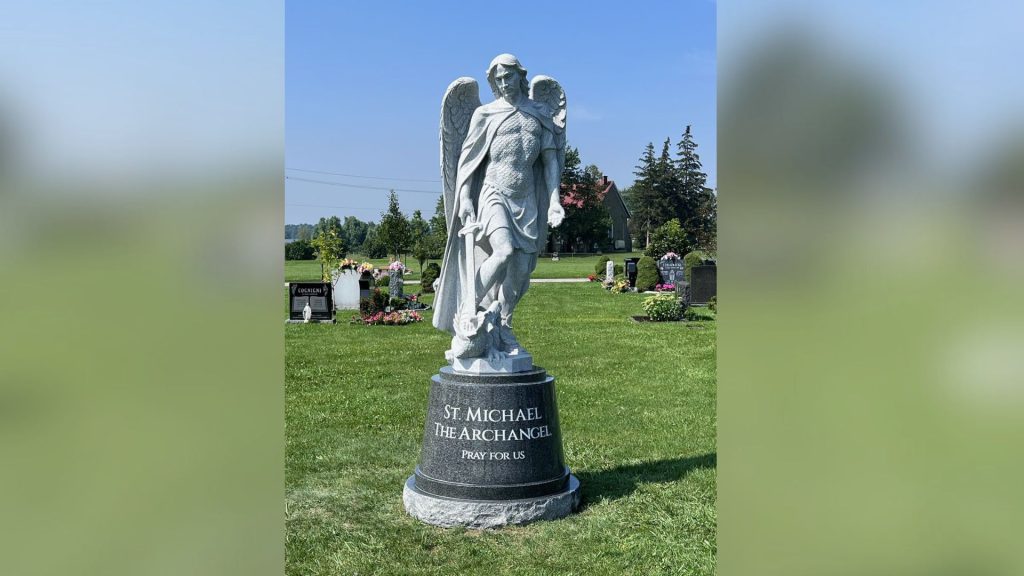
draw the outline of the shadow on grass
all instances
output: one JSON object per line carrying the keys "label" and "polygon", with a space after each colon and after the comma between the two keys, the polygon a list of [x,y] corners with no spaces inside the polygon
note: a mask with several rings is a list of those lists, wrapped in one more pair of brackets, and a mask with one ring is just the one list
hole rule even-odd
{"label": "shadow on grass", "polygon": [[584,471],[574,472],[581,482],[583,506],[601,501],[618,499],[632,494],[641,483],[666,483],[680,480],[694,470],[702,468],[717,468],[717,452],[704,455],[655,461],[632,465],[621,466],[611,469],[594,472]]}

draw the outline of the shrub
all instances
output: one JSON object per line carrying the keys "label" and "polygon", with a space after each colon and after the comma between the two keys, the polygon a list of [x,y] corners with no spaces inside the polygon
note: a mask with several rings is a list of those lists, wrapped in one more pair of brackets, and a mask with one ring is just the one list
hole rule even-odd
{"label": "shrub", "polygon": [[285,245],[285,260],[311,260],[315,259],[315,251],[309,241],[303,240],[295,240]]}
{"label": "shrub", "polygon": [[707,256],[704,252],[695,250],[688,253],[683,257],[685,278],[688,283],[692,283],[691,276],[691,267],[700,266],[707,257]]}
{"label": "shrub", "polygon": [[644,256],[638,262],[637,267],[636,288],[638,292],[643,292],[653,290],[659,281],[659,275],[654,257]]}
{"label": "shrub", "polygon": [[389,305],[392,311],[403,310],[407,308],[407,301],[405,298],[395,297],[391,297],[389,301]]}
{"label": "shrub", "polygon": [[389,301],[389,296],[386,292],[382,291],[378,288],[374,288],[369,297],[365,298],[360,301],[360,312],[362,316],[367,316],[372,315],[378,312],[382,312],[388,305]]}
{"label": "shrub", "polygon": [[595,275],[604,277],[606,270],[606,264],[611,258],[606,255],[599,257],[595,266]]}
{"label": "shrub", "polygon": [[644,310],[652,321],[672,321],[681,319],[684,313],[684,309],[678,300],[674,295],[662,295],[658,294],[645,299],[642,304]]}
{"label": "shrub", "polygon": [[645,255],[655,258],[659,258],[668,252],[685,253],[693,247],[688,240],[687,236],[678,219],[672,219],[656,229],[651,234],[650,242],[645,250]]}
{"label": "shrub", "polygon": [[423,291],[429,293],[434,293],[433,283],[440,275],[440,267],[436,262],[432,262],[427,264],[423,270],[421,278],[421,286]]}
{"label": "shrub", "polygon": [[614,270],[613,272],[615,276],[620,275],[624,273],[624,268],[622,264],[615,264],[614,266]]}
{"label": "shrub", "polygon": [[387,274],[382,274],[375,280],[375,285],[378,287],[385,288],[389,287],[390,283],[390,276]]}
{"label": "shrub", "polygon": [[708,309],[715,313],[717,313],[717,296],[712,296],[707,303]]}

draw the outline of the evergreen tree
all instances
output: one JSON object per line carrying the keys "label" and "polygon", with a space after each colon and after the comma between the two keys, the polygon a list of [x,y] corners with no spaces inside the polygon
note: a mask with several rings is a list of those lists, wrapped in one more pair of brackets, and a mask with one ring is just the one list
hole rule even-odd
{"label": "evergreen tree", "polygon": [[411,230],[409,221],[400,210],[396,194],[392,189],[390,192],[388,209],[382,214],[381,221],[377,229],[377,239],[389,253],[394,255],[396,259],[400,259],[405,250],[411,245]]}
{"label": "evergreen tree", "polygon": [[655,155],[653,144],[649,143],[640,159],[640,164],[636,166],[635,175],[636,179],[630,189],[629,198],[629,206],[632,217],[631,226],[634,235],[644,239],[645,246],[649,238],[650,232],[672,217],[672,202],[662,194],[662,174],[665,168],[663,161],[659,167],[659,160]]}
{"label": "evergreen tree", "polygon": [[669,213],[663,213],[658,226],[666,222],[681,211],[685,211],[685,201],[682,180],[670,152],[670,139],[666,137],[662,151],[655,164],[656,186],[658,197],[662,199],[663,206],[669,207]]}
{"label": "evergreen tree", "polygon": [[687,235],[688,241],[696,248],[708,251],[714,251],[716,247],[717,225],[717,199],[713,191],[706,186],[707,175],[703,172],[699,156],[696,151],[698,145],[693,139],[690,125],[687,125],[680,141],[677,146],[678,157],[676,167],[681,188],[675,213]]}
{"label": "evergreen tree", "polygon": [[714,251],[716,247],[717,198],[713,190],[706,186],[707,175],[703,173],[699,157],[696,152],[697,145],[692,136],[691,127],[687,126],[677,147],[677,159],[672,159],[670,155],[670,139],[665,140],[660,156],[655,156],[653,144],[649,143],[634,174],[637,178],[632,186],[622,193],[632,215],[631,228],[635,235],[645,239],[645,246],[651,242],[651,233],[673,218],[678,220],[685,236],[687,245],[708,251]]}

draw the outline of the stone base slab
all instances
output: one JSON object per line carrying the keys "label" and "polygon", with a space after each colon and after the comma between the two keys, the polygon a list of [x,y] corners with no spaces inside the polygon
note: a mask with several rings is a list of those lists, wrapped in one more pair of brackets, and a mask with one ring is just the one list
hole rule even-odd
{"label": "stone base slab", "polygon": [[442,527],[461,526],[478,529],[497,528],[507,525],[520,525],[541,520],[553,520],[567,516],[578,508],[580,501],[580,482],[574,475],[570,475],[568,487],[563,491],[552,495],[528,499],[495,501],[451,499],[429,495],[416,490],[415,475],[408,477],[403,492],[403,501],[407,513],[423,522]]}
{"label": "stone base slab", "polygon": [[[324,324],[335,324],[337,319],[329,319],[331,320],[323,319],[311,319],[308,323],[313,324],[319,323]],[[307,323],[303,320],[297,320],[289,319],[285,321],[285,323],[294,324],[298,324]]]}
{"label": "stone base slab", "polygon": [[473,358],[467,359],[455,358],[452,362],[452,368],[459,372],[475,374],[498,373],[512,373],[530,371],[533,367],[532,356],[528,352],[515,355],[510,355],[501,360],[493,362],[485,358]]}

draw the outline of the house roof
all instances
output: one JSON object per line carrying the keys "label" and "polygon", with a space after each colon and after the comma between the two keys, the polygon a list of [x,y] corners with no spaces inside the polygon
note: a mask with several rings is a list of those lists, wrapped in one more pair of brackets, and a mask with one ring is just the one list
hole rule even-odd
{"label": "house roof", "polygon": [[602,199],[606,198],[609,194],[613,195],[615,200],[620,204],[627,218],[632,218],[629,210],[621,196],[618,189],[613,180],[609,180],[605,175],[603,182],[606,183],[606,187],[601,193]]}
{"label": "house roof", "polygon": [[[632,217],[620,194],[614,181],[608,179],[606,175],[598,184],[602,186],[596,195],[604,202],[615,202],[621,205],[627,218]],[[579,202],[575,197],[574,193],[575,185],[573,185],[573,189],[568,190],[563,200],[563,202],[579,206]],[[611,198],[608,197],[611,193]]]}

